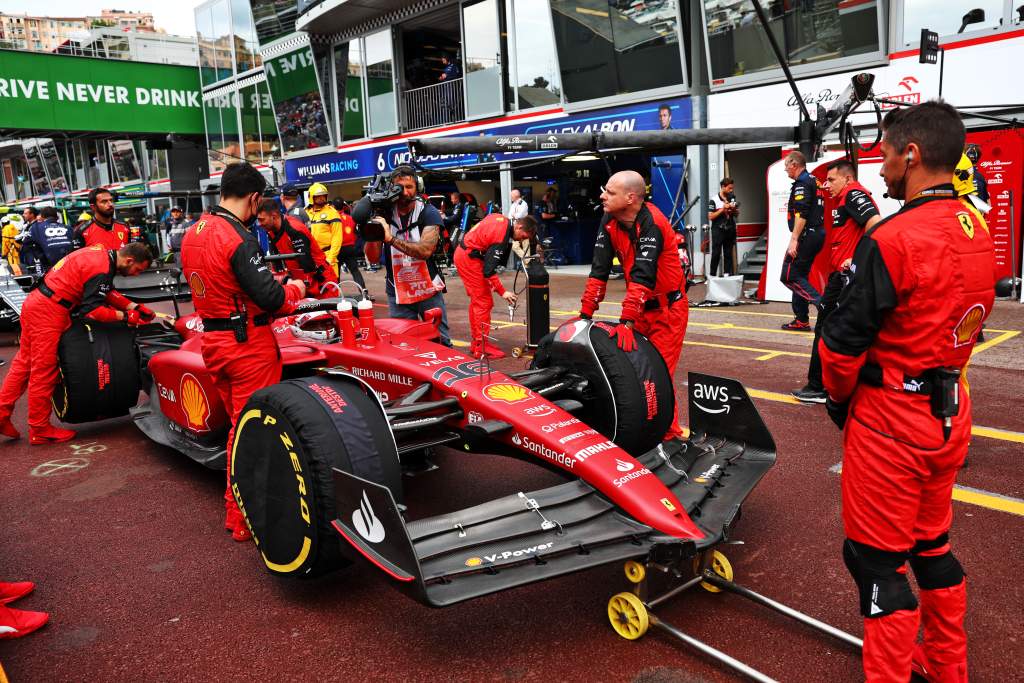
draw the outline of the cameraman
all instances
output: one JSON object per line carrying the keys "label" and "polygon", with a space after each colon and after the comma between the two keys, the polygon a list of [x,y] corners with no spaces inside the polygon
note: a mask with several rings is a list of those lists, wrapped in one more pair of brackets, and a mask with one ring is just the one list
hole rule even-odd
{"label": "cameraman", "polygon": [[720,182],[720,192],[709,201],[709,217],[711,224],[712,255],[709,275],[717,276],[720,257],[724,256],[723,275],[727,276],[735,273],[735,263],[734,252],[737,235],[736,217],[739,213],[739,206],[734,193],[734,180],[729,177],[724,177]]}
{"label": "cameraman", "polygon": [[[392,206],[383,210],[384,216],[377,215],[371,220],[383,227],[384,261],[386,272],[386,292],[388,299],[390,317],[412,320],[422,320],[425,312],[434,308],[441,308],[442,314],[439,330],[441,344],[451,347],[444,297],[445,283],[432,257],[440,241],[442,218],[440,212],[431,204],[422,199],[420,181],[411,166],[399,166],[391,173],[390,182],[403,190]],[[369,261],[376,261],[380,248],[376,242],[368,242],[366,253]]]}

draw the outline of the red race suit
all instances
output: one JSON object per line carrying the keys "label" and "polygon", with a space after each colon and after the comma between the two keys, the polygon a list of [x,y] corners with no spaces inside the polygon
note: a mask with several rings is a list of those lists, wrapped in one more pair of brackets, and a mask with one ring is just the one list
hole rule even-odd
{"label": "red race suit", "polygon": [[[290,278],[302,280],[307,283],[309,295],[319,297],[321,287],[328,282],[337,283],[338,277],[333,266],[329,263],[322,249],[312,235],[307,226],[294,216],[282,215],[281,229],[276,235],[270,234],[272,253],[282,254],[295,253],[299,255],[295,258],[284,261]],[[328,294],[336,296],[338,290],[329,286]]]}
{"label": "red race suit", "polygon": [[125,224],[114,221],[108,226],[94,219],[88,223],[76,229],[75,234],[76,248],[100,245],[107,249],[115,251],[128,244],[130,236],[129,228]]}
{"label": "red race suit", "polygon": [[201,338],[201,353],[232,423],[227,445],[228,486],[225,493],[226,525],[238,540],[247,540],[244,523],[231,490],[230,476],[234,431],[240,413],[251,394],[280,380],[282,366],[279,349],[271,327],[271,313],[288,313],[301,294],[296,286],[278,284],[263,260],[258,241],[232,213],[220,207],[215,207],[188,230],[182,241],[182,270],[191,290],[195,310],[203,319],[204,333]]}
{"label": "red race suit", "polygon": [[[909,680],[912,662],[927,662],[928,680],[967,681],[966,638],[963,623],[966,607],[964,572],[951,551],[948,534],[952,520],[951,496],[955,478],[966,457],[971,430],[971,400],[960,374],[970,358],[978,333],[994,302],[994,244],[979,220],[957,198],[951,185],[941,185],[916,195],[896,214],[872,227],[860,242],[854,256],[852,280],[826,324],[819,347],[831,415],[840,425],[845,417],[842,483],[842,510],[845,534],[844,559],[859,589],[865,631],[863,661],[867,681]],[[921,590],[920,608],[905,574],[908,560]],[[923,622],[923,644],[914,650],[919,621]]]}
{"label": "red race suit", "polygon": [[[648,202],[642,206],[632,226],[623,226],[609,214],[605,214],[597,233],[591,270],[581,302],[581,314],[589,318],[596,312],[605,295],[613,258],[617,257],[623,268],[627,289],[621,309],[620,322],[633,322],[635,330],[646,336],[662,355],[673,378],[680,355],[688,319],[688,302],[681,289],[685,285],[675,235],[668,221],[656,206]],[[684,433],[674,415],[673,422],[665,438],[682,438]]]}
{"label": "red race suit", "polygon": [[506,217],[495,213],[487,216],[471,230],[464,234],[461,242],[455,253],[454,262],[470,300],[469,321],[472,341],[470,354],[475,356],[484,351],[486,338],[490,334],[491,312],[493,306],[492,291],[502,296],[507,292],[496,273],[498,266],[504,265],[510,250],[514,224]]}
{"label": "red race suit", "polygon": [[121,317],[117,312],[127,309],[131,302],[113,288],[113,279],[116,274],[116,253],[97,245],[72,252],[58,261],[46,275],[39,287],[31,292],[23,304],[21,318],[21,342],[0,390],[0,418],[9,418],[17,399],[28,389],[28,425],[34,429],[46,428],[50,425],[51,398],[58,379],[58,344],[62,333],[70,327],[72,312],[98,322],[115,322]]}

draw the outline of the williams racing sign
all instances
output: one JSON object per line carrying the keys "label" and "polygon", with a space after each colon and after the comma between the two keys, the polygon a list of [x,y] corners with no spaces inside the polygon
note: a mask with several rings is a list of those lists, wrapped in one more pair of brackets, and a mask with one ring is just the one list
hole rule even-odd
{"label": "williams racing sign", "polygon": [[[557,151],[554,141],[546,142],[543,136],[573,133],[622,132],[660,130],[665,116],[662,110],[668,109],[667,126],[676,129],[689,129],[693,123],[690,99],[676,98],[571,114],[558,107],[512,122],[505,118],[467,124],[451,131],[449,137],[488,135],[500,136],[504,151],[493,154],[449,154],[418,157],[419,163],[428,168],[450,168],[563,155],[564,151]],[[433,131],[420,131],[382,143],[371,141],[346,145],[337,152],[286,161],[286,176],[290,182],[341,181],[370,177],[378,173],[386,173],[411,160],[406,138],[430,136]]]}

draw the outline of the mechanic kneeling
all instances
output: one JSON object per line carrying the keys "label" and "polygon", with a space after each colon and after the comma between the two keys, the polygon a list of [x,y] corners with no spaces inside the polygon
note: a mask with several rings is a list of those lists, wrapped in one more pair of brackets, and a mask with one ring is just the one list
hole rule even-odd
{"label": "mechanic kneeling", "polygon": [[317,241],[313,238],[309,229],[296,217],[282,214],[280,206],[275,199],[263,199],[259,205],[257,219],[259,223],[268,233],[272,253],[282,254],[297,253],[297,258],[285,260],[285,265],[291,278],[301,280],[307,284],[307,293],[318,298],[325,296],[338,296],[340,292],[337,275]]}
{"label": "mechanic kneeling", "polygon": [[[685,284],[674,232],[665,216],[652,204],[644,201],[646,188],[643,177],[634,171],[622,171],[611,176],[603,189],[601,200],[605,211],[595,243],[592,267],[581,302],[581,318],[590,319],[603,301],[613,260],[616,256],[622,265],[627,286],[626,297],[622,303],[619,324],[608,332],[610,336],[616,336],[619,348],[628,352],[636,349],[634,328],[646,336],[662,356],[673,379],[681,351],[688,319],[688,301],[681,289]],[[685,438],[686,434],[674,414],[672,423],[664,439]]]}
{"label": "mechanic kneeling", "polygon": [[530,240],[536,233],[537,225],[533,216],[525,216],[513,221],[498,213],[489,215],[469,231],[462,234],[460,243],[455,253],[454,261],[470,301],[469,320],[472,341],[470,355],[476,356],[485,355],[493,359],[505,357],[505,352],[487,341],[491,329],[492,289],[513,306],[518,302],[516,294],[505,289],[496,273],[499,266],[503,266],[507,259],[513,241]]}
{"label": "mechanic kneeling", "polygon": [[[964,571],[950,549],[951,499],[955,478],[966,457],[971,431],[971,401],[961,374],[970,357],[983,321],[992,310],[995,283],[993,242],[980,221],[959,200],[949,178],[963,150],[965,131],[958,112],[942,101],[889,111],[882,123],[882,173],[890,197],[907,202],[899,212],[868,230],[853,253],[853,280],[842,293],[837,309],[828,317],[819,346],[830,417],[843,429],[842,511],[845,534],[844,559],[858,587],[864,623],[863,665],[867,681],[908,681],[912,669],[931,681],[967,681],[966,594]],[[920,589],[920,603],[913,593],[905,572],[908,559]],[[914,649],[920,619],[924,641]]]}
{"label": "mechanic kneeling", "polygon": [[71,325],[71,315],[78,315],[93,321],[107,323],[122,321],[134,326],[153,320],[155,314],[148,307],[131,302],[113,288],[114,275],[134,276],[147,269],[153,259],[147,246],[134,242],[114,252],[97,245],[72,252],[55,264],[37,288],[30,293],[23,306],[21,343],[0,391],[0,434],[15,439],[21,435],[11,422],[12,407],[28,387],[29,396],[28,419],[31,445],[68,441],[77,434],[73,431],[54,426],[50,423],[51,399],[58,380],[58,346],[61,336]]}
{"label": "mechanic kneeling", "polygon": [[283,286],[277,282],[263,260],[257,240],[246,227],[256,218],[266,181],[257,170],[246,162],[227,165],[222,177],[220,204],[207,213],[187,232],[182,242],[182,269],[192,293],[194,308],[203,320],[204,332],[201,338],[201,352],[207,369],[230,416],[232,425],[227,444],[227,489],[225,493],[226,527],[237,542],[252,538],[231,491],[231,472],[234,431],[240,412],[253,392],[280,381],[282,365],[279,350],[271,326],[271,313],[288,313],[305,294],[305,284],[295,280]]}

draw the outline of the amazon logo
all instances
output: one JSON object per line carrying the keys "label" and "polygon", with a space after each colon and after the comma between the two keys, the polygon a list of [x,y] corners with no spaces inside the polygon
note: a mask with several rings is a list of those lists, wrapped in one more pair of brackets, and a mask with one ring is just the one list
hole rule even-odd
{"label": "amazon logo", "polygon": [[[701,383],[694,383],[693,390],[693,403],[701,410],[707,413],[711,414],[730,413],[731,407],[728,402],[731,400],[728,387]],[[716,403],[720,405],[710,407],[701,403],[700,401],[707,403]]]}

